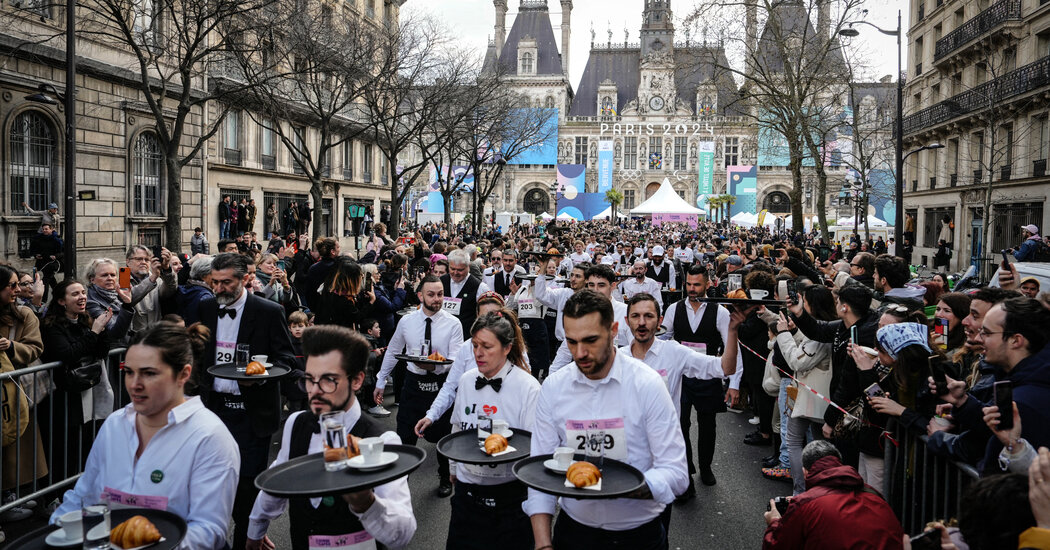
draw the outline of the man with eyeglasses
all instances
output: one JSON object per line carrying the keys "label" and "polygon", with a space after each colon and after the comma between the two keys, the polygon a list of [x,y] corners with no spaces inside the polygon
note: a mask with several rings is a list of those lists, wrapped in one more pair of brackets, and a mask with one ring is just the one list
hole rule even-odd
{"label": "man with eyeglasses", "polygon": [[857,282],[862,284],[870,289],[874,289],[875,256],[866,252],[859,252],[850,261],[850,277]]}
{"label": "man with eyeglasses", "polygon": [[159,322],[162,315],[160,301],[173,295],[177,289],[176,275],[170,267],[172,255],[166,248],[161,248],[161,257],[155,257],[151,249],[142,245],[134,245],[128,249],[126,256],[126,265],[131,270],[132,296],[131,304],[134,304],[135,312],[130,329],[129,338],[134,333],[145,329]]}
{"label": "man with eyeglasses", "polygon": [[238,345],[248,345],[249,355],[266,355],[269,363],[293,369],[293,374],[299,373],[283,308],[278,304],[255,295],[246,289],[251,277],[248,271],[250,260],[241,254],[224,253],[216,256],[212,262],[211,284],[214,296],[202,300],[199,309],[201,323],[211,331],[211,338],[203,354],[205,368],[200,374],[200,388],[202,399],[207,407],[218,415],[238,443],[240,455],[240,474],[233,508],[234,534],[234,549],[244,548],[247,540],[249,514],[258,494],[254,484],[255,477],[266,469],[271,435],[278,430],[280,419],[279,383],[264,381],[245,383],[216,378],[207,372],[208,366],[236,361]]}
{"label": "man with eyeglasses", "polygon": [[[288,500],[260,492],[251,511],[247,550],[273,549],[275,545],[266,534],[271,522],[283,514],[287,505],[289,513],[289,527],[293,548],[335,547],[333,541],[344,537],[358,542],[352,548],[375,548],[377,543],[394,549],[406,546],[414,535],[417,526],[406,476],[373,488],[334,497]],[[363,385],[370,346],[361,335],[344,327],[325,325],[308,328],[303,335],[303,351],[306,358],[306,372],[298,382],[308,396],[310,410],[293,413],[285,423],[279,452],[271,467],[276,467],[292,459],[324,451],[324,439],[319,423],[320,414],[339,412],[348,440],[379,436],[386,445],[402,443],[397,434],[387,430],[362,412],[362,407],[354,395]]]}
{"label": "man with eyeglasses", "polygon": [[493,272],[485,278],[485,283],[491,288],[505,299],[512,294],[511,285],[516,274],[526,275],[525,269],[517,264],[517,253],[512,249],[506,249],[501,256],[502,262],[502,267],[493,266]]}

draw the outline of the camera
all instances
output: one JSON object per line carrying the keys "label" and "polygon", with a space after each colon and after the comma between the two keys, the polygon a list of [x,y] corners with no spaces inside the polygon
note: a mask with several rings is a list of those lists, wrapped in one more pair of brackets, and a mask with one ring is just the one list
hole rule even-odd
{"label": "camera", "polygon": [[[792,497],[788,496],[781,496],[773,498],[773,502],[779,514],[782,516],[786,513],[789,503]],[[771,511],[772,507],[767,503],[767,511]]]}

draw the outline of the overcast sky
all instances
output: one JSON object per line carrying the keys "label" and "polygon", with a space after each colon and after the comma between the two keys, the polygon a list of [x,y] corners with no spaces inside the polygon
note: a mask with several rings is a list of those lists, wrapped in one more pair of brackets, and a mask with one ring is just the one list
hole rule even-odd
{"label": "overcast sky", "polygon": [[[630,32],[630,42],[637,42],[643,8],[643,0],[574,0],[570,52],[570,82],[575,90],[578,85],[585,66],[590,45],[590,30],[593,23],[598,43],[608,42],[607,28],[613,31],[613,42],[623,42],[625,26]],[[402,15],[406,16],[422,10],[435,14],[448,24],[453,35],[459,37],[465,45],[474,45],[481,56],[485,52],[488,38],[493,35],[495,10],[491,0],[409,0],[402,6]],[[896,50],[895,37],[882,35],[870,27],[862,24],[860,36],[851,40],[863,42],[863,50],[868,53],[874,66],[872,71],[876,77],[896,73],[896,61],[892,53]],[[908,2],[904,0],[868,0],[866,6],[870,11],[866,20],[885,29],[895,29],[898,7],[903,9],[903,27],[908,28]],[[561,49],[561,8],[559,0],[548,0],[554,32]],[[676,18],[682,18],[697,2],[693,0],[675,0],[672,4]],[[509,33],[520,0],[507,0],[508,10],[506,29]],[[677,33],[678,40],[684,40],[684,35]],[[905,37],[903,48],[907,49],[907,41]]]}

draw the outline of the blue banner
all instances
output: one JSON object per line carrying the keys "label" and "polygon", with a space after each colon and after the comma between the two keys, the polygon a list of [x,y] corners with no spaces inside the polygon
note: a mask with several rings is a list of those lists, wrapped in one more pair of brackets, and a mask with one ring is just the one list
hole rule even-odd
{"label": "blue banner", "polygon": [[607,191],[612,189],[614,154],[613,141],[609,140],[603,140],[598,142],[598,183],[597,192],[604,194]]}
{"label": "blue banner", "polygon": [[736,196],[736,202],[730,206],[730,217],[738,213],[757,213],[757,166],[727,166],[727,189],[729,194]]}

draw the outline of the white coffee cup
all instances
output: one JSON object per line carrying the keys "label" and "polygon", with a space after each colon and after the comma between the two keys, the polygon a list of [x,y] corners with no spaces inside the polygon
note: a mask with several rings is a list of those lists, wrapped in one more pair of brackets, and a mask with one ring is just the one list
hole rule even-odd
{"label": "white coffee cup", "polygon": [[758,300],[765,299],[768,295],[768,291],[760,289],[752,289],[749,291],[751,299]]}
{"label": "white coffee cup", "polygon": [[361,453],[362,459],[365,464],[374,464],[379,462],[383,452],[384,444],[383,440],[378,437],[371,437],[359,440],[358,443]]}
{"label": "white coffee cup", "polygon": [[59,517],[56,523],[60,527],[64,535],[67,540],[74,539],[79,539],[83,537],[82,513],[80,509],[66,513]]}
{"label": "white coffee cup", "polygon": [[493,429],[493,433],[500,434],[502,435],[510,429],[508,421],[503,420],[493,420],[492,423]]}
{"label": "white coffee cup", "polygon": [[268,355],[253,355],[252,357],[251,355],[251,360],[257,362],[265,364],[267,363]]}
{"label": "white coffee cup", "polygon": [[559,447],[554,450],[553,457],[558,466],[564,468],[568,468],[572,462],[574,454],[574,450],[570,447]]}

